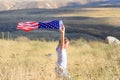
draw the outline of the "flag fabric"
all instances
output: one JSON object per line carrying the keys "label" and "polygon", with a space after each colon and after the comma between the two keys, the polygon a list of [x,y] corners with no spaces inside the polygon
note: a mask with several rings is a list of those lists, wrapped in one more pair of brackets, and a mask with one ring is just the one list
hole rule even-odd
{"label": "flag fabric", "polygon": [[17,26],[18,31],[19,30],[22,30],[26,32],[37,29],[38,28],[38,24],[40,23],[32,21],[27,21],[29,22],[19,22]]}
{"label": "flag fabric", "polygon": [[52,21],[39,22],[31,21],[23,22],[19,22],[17,26],[18,31],[19,30],[22,30],[26,32],[28,32],[32,30],[41,29],[48,29],[46,30],[53,29],[59,29],[61,25],[62,27],[63,24],[61,20],[50,20]]}

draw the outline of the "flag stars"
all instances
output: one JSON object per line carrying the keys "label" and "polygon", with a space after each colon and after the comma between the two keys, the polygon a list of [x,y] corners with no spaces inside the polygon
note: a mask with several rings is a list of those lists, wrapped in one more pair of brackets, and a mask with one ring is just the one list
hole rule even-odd
{"label": "flag stars", "polygon": [[57,20],[52,20],[54,21],[44,22],[39,22],[39,27],[38,28],[53,29],[59,29],[60,25],[59,27],[59,22],[61,21]]}

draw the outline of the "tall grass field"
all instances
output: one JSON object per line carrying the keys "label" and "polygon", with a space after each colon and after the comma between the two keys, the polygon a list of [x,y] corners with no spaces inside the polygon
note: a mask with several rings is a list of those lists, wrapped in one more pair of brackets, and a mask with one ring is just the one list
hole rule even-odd
{"label": "tall grass field", "polygon": [[[54,70],[57,58],[55,49],[58,43],[58,41],[53,41],[46,42],[48,41],[30,40],[26,38],[22,37],[14,40],[0,40],[0,80],[57,80],[56,77]],[[109,45],[103,42],[97,41],[89,41],[89,42],[83,39],[80,39],[76,40],[72,40],[71,39],[70,44],[67,50],[68,64],[68,70],[71,76],[72,80],[120,80],[120,46],[117,46]]]}

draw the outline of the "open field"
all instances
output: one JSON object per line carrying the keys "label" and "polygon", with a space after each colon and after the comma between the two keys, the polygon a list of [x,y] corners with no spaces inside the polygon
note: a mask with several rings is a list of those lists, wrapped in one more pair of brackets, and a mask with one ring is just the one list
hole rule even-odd
{"label": "open field", "polygon": [[[48,41],[50,42],[35,40],[29,40],[28,38],[24,37],[20,37],[14,40],[0,40],[0,80],[57,80],[55,77],[54,70],[56,59],[56,54],[55,49],[57,45],[57,41],[53,42]],[[68,71],[70,72],[72,79],[73,80],[119,80],[120,78],[120,46],[114,46],[106,44],[102,42],[94,41],[87,42],[87,41],[83,39],[80,39],[76,40],[72,40],[70,41],[70,45],[67,50],[68,60]]]}
{"label": "open field", "polygon": [[21,10],[1,11],[0,14],[0,80],[56,80],[54,72],[54,70],[56,59],[56,54],[55,49],[57,45],[57,41],[59,36],[58,31],[36,30],[26,33],[25,32],[16,30],[16,26],[18,22],[23,21],[42,21],[54,19],[59,19],[63,20],[64,23],[66,28],[66,35],[70,40],[70,45],[68,49],[67,48],[68,56],[68,70],[71,74],[72,80],[119,80],[120,78],[120,46],[115,46],[109,45],[101,41],[103,41],[108,35],[114,36],[120,39],[120,8],[61,8],[57,9],[25,9]]}

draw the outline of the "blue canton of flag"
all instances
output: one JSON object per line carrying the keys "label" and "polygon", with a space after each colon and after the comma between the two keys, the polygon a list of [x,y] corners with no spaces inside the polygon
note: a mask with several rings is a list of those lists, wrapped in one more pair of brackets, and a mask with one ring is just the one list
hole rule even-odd
{"label": "blue canton of flag", "polygon": [[38,26],[39,24],[38,28],[41,29],[41,28],[44,29],[59,29],[59,27],[63,25],[62,21],[60,20],[51,20],[53,21],[40,22],[39,22]]}

